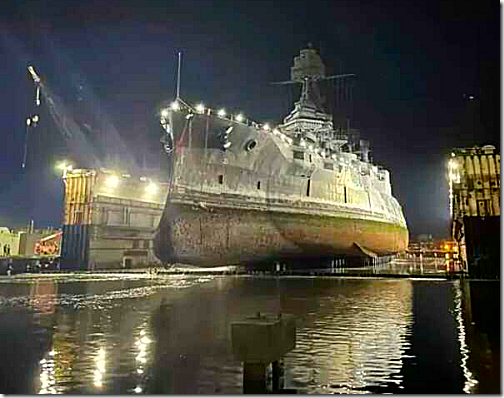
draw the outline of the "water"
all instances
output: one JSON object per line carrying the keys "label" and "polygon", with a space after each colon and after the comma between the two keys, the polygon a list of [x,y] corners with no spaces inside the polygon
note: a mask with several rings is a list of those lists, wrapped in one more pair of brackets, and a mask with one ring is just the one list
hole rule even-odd
{"label": "water", "polygon": [[230,323],[260,311],[264,313],[294,313],[297,319],[297,347],[285,357],[285,386],[301,393],[427,393],[500,392],[500,310],[498,282],[468,282],[437,280],[351,278],[228,276],[166,276],[153,279],[142,276],[101,276],[97,279],[91,276],[36,279],[35,280],[0,278],[0,392],[7,393],[125,394],[132,393],[195,394],[242,393],[242,364],[233,358],[230,336]]}

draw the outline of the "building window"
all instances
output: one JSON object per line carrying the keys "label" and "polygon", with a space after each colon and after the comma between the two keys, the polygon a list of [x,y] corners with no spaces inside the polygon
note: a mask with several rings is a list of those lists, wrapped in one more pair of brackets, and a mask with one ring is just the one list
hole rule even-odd
{"label": "building window", "polygon": [[219,175],[218,178],[219,184],[223,184],[223,175]]}
{"label": "building window", "polygon": [[257,189],[260,190],[261,188],[261,183],[259,180],[257,184]]}
{"label": "building window", "polygon": [[124,207],[123,212],[123,224],[125,225],[129,225],[130,223],[130,209],[128,207]]}
{"label": "building window", "polygon": [[135,249],[138,249],[139,247],[139,242],[140,244],[139,240],[135,239],[134,241],[133,239],[133,247],[131,248]]}
{"label": "building window", "polygon": [[108,224],[108,210],[102,208],[101,211],[101,224],[105,225]]}
{"label": "building window", "polygon": [[324,169],[331,170],[333,170],[333,164],[331,163],[325,163],[324,165]]}

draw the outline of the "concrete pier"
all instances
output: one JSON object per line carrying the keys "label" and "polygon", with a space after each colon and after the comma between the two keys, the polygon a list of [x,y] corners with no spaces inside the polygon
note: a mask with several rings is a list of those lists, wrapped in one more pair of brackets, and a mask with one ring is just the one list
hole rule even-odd
{"label": "concrete pier", "polygon": [[[256,316],[249,317],[242,321],[232,323],[231,328],[233,351],[235,358],[243,362],[243,393],[262,394],[270,392],[281,392],[283,388],[281,376],[282,372],[280,359],[295,347],[296,341],[296,325],[294,316],[282,314],[274,315],[257,313]],[[272,373],[273,377],[271,391],[268,387],[266,372],[267,368],[272,363]]]}

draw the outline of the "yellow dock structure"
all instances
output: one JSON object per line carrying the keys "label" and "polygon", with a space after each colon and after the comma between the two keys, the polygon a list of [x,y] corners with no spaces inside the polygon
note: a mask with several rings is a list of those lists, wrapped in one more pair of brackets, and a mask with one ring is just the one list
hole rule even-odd
{"label": "yellow dock structure", "polygon": [[458,261],[464,270],[475,276],[482,277],[494,277],[499,275],[500,251],[500,154],[499,149],[492,145],[486,145],[481,147],[454,149],[450,155],[448,163],[448,171],[450,207],[450,212],[452,223],[452,238],[457,244],[459,255]]}

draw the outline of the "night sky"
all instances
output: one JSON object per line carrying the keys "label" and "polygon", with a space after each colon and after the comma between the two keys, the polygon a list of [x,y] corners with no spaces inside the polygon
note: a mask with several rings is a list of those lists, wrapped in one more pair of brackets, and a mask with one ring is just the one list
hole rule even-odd
{"label": "night sky", "polygon": [[[158,162],[159,132],[155,112],[161,101],[172,99],[175,93],[177,51],[183,51],[181,96],[188,102],[203,102],[208,106],[240,111],[257,121],[279,122],[290,109],[289,90],[269,83],[289,79],[293,58],[309,41],[320,51],[329,73],[357,73],[351,124],[361,130],[361,138],[371,141],[375,162],[390,170],[394,194],[403,206],[411,234],[430,233],[439,236],[448,236],[448,197],[446,177],[446,158],[452,147],[492,144],[500,148],[500,9],[497,3],[482,2],[402,1],[270,1],[115,1],[18,1],[3,2],[0,17],[1,130],[0,161],[0,226],[24,226],[33,218],[37,226],[60,225],[62,212],[62,184],[54,167],[55,162],[68,156],[86,167],[87,160],[117,153],[133,168],[141,166],[144,156],[150,166]],[[21,169],[25,131],[25,119],[34,109],[34,88],[25,68],[30,64],[34,65],[70,116],[87,127],[67,140],[50,116],[44,98],[40,110],[42,121],[31,133],[27,169]]]}

